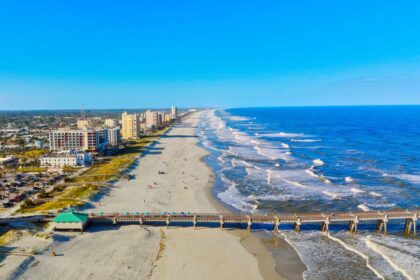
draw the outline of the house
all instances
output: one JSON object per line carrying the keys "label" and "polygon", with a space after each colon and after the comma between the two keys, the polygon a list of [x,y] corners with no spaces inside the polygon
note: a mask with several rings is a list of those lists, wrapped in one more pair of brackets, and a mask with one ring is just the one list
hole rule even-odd
{"label": "house", "polygon": [[53,230],[78,230],[83,231],[84,229],[87,225],[89,220],[88,218],[88,214],[86,214],[74,212],[75,211],[71,208],[59,214],[54,218],[52,222]]}

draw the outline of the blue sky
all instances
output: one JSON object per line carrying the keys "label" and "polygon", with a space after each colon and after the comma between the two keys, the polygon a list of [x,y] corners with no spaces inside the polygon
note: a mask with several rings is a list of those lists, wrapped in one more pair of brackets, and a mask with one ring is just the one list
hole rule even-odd
{"label": "blue sky", "polygon": [[235,1],[39,1],[13,1],[1,0],[0,5],[0,110],[15,109],[60,109],[79,108],[83,103],[86,108],[127,108],[166,107],[173,104],[183,107],[207,106],[222,107],[383,104],[420,104],[420,1],[414,1]]}

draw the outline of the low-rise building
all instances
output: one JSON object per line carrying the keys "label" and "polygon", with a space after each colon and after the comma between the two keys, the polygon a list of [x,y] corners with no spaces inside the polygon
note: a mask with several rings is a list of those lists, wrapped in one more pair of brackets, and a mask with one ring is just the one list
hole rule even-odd
{"label": "low-rise building", "polygon": [[86,166],[90,164],[92,160],[91,154],[84,152],[69,151],[65,152],[46,156],[40,157],[40,162],[42,167],[53,167],[57,168],[57,167],[61,168],[65,166],[78,167]]}

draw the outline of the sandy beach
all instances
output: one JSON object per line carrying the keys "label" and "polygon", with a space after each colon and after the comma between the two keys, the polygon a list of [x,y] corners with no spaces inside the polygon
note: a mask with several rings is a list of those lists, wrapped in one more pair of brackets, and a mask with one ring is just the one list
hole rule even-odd
{"label": "sandy beach", "polygon": [[[45,250],[42,254],[27,258],[20,256],[10,256],[3,260],[0,275],[1,279],[283,279],[300,279],[304,268],[294,252],[279,239],[261,238],[241,230],[226,230],[202,228],[197,229],[172,227],[162,228],[137,225],[123,226],[100,226],[94,225],[83,234],[73,233],[59,233],[50,244],[44,244],[37,250]],[[216,212],[227,211],[210,195],[213,184],[213,175],[211,169],[202,161],[207,152],[197,145],[198,140],[194,133],[199,117],[199,112],[190,116],[152,144],[134,165],[132,172],[137,177],[130,181],[122,180],[96,198],[86,208],[85,212],[106,212],[145,211],[156,212],[165,211]],[[58,256],[50,256],[53,250]],[[278,261],[284,255],[285,262]],[[276,255],[277,263],[271,255]]]}

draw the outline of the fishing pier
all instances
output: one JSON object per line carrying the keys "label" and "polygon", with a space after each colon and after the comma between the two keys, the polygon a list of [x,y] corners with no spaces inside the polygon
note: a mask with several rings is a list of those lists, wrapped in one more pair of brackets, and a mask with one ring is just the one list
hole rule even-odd
{"label": "fishing pier", "polygon": [[[320,228],[322,232],[329,232],[331,226],[335,224],[348,225],[348,230],[353,233],[357,233],[361,223],[376,223],[378,233],[387,234],[389,223],[393,221],[405,222],[404,230],[406,234],[416,236],[417,234],[417,222],[420,214],[420,210],[414,210],[369,211],[363,212],[311,213],[289,214],[260,214],[256,215],[248,214],[227,214],[205,213],[147,213],[132,212],[116,213],[92,213],[86,214],[89,224],[111,224],[120,225],[137,223],[141,225],[160,226],[175,226],[208,227],[216,225],[224,230],[225,224],[246,226],[246,230],[250,231],[253,225],[263,225],[272,226],[274,232],[279,232],[279,227],[283,224],[292,225],[296,232],[300,232],[303,224],[320,224]],[[51,222],[60,215],[50,214],[46,215],[16,216],[0,218],[0,224],[7,224],[20,221],[31,222]]]}

